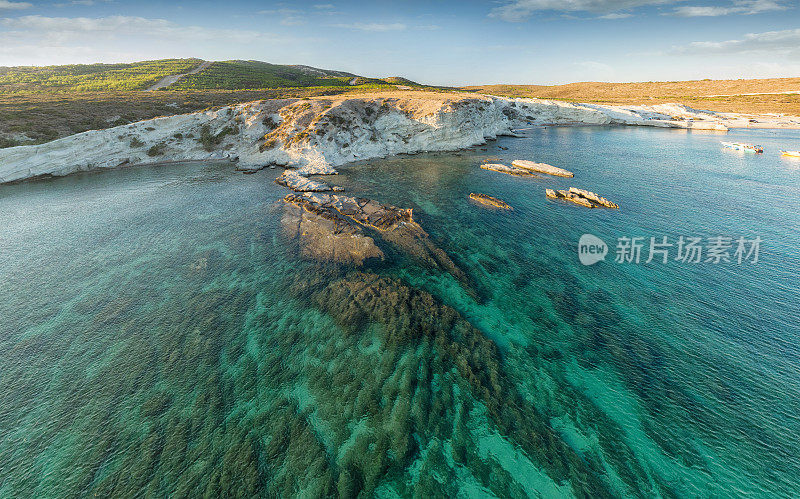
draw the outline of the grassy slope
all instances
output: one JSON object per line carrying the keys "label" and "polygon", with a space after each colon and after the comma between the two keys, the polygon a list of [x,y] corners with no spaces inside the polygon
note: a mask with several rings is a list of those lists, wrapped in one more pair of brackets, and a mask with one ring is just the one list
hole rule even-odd
{"label": "grassy slope", "polygon": [[[140,91],[146,89],[166,76],[184,74],[196,69],[203,61],[198,59],[168,59],[124,64],[102,64],[35,67],[0,67],[0,94],[24,92],[29,93],[58,93]],[[365,78],[345,72],[319,69],[305,66],[278,65],[257,61],[235,61],[213,62],[201,72],[185,77],[163,90],[242,90],[311,87],[347,87],[353,78],[357,78],[357,85],[383,85],[400,82],[394,81]],[[403,84],[420,85],[403,80]]]}
{"label": "grassy slope", "polygon": [[[402,78],[371,79],[346,73],[299,66],[276,65],[254,61],[228,61],[212,63],[205,71],[186,77],[166,89],[155,92],[142,91],[165,76],[186,73],[203,63],[198,59],[170,59],[127,64],[103,64],[67,66],[0,68],[0,147],[43,142],[87,130],[104,128],[164,115],[190,112],[206,108],[259,99],[308,96],[395,89],[398,84],[433,90],[442,90],[423,86]],[[800,90],[800,78],[782,79],[628,83],[603,83],[591,82],[554,86],[501,85],[471,87],[466,89],[499,95],[535,97],[575,101],[623,104],[640,103],[681,102],[691,106],[719,111],[762,113],[774,112],[800,115],[800,95],[741,95],[748,93]],[[738,94],[733,96],[709,96],[719,94]],[[356,86],[348,85],[355,78]]]}
{"label": "grassy slope", "polygon": [[[276,65],[257,61],[233,61],[215,62],[199,73],[187,76],[165,89],[153,92],[142,91],[166,76],[186,73],[198,67],[204,61],[197,59],[171,59],[127,64],[105,64],[35,67],[0,68],[0,147],[44,142],[72,134],[94,129],[101,129],[159,116],[191,112],[207,108],[261,99],[310,96],[395,89],[388,81],[359,77],[348,73],[301,66]],[[357,86],[348,85],[356,77]]]}
{"label": "grassy slope", "polygon": [[101,64],[34,67],[0,67],[0,93],[21,92],[87,92],[143,90],[166,76],[185,73],[197,68],[203,61],[196,59],[168,59],[124,64]]}
{"label": "grassy slope", "polygon": [[[89,130],[102,129],[157,117],[192,112],[204,109],[263,99],[284,98],[299,98],[315,96],[340,94],[351,89],[324,87],[310,87],[299,89],[271,89],[247,91],[214,90],[192,91],[118,92],[103,92],[70,94],[44,93],[20,93],[0,94],[0,148],[33,143],[40,143]],[[371,90],[360,87],[361,92]]]}
{"label": "grassy slope", "polygon": [[276,65],[258,61],[223,61],[212,63],[208,68],[197,74],[187,76],[167,88],[171,90],[224,89],[230,90],[294,87],[331,86],[347,86],[349,82],[355,75],[334,71],[320,70],[326,75],[320,75],[297,66]]}
{"label": "grassy slope", "polygon": [[[760,113],[782,113],[800,115],[800,95],[779,94],[788,91],[800,91],[800,78],[778,78],[774,79],[732,80],[706,80],[663,82],[620,83],[586,82],[550,86],[534,85],[490,85],[467,87],[463,89],[499,95],[614,104],[649,104],[669,102],[679,102],[695,107],[725,112]],[[771,95],[742,95],[749,93],[763,93]]]}

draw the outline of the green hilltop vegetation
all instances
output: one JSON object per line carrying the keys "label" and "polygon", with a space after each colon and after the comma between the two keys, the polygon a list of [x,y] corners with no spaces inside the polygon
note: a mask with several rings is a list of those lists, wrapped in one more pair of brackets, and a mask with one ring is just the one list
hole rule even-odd
{"label": "green hilltop vegetation", "polygon": [[[166,59],[123,64],[100,64],[35,67],[0,67],[0,148],[42,143],[84,131],[102,129],[160,116],[192,112],[204,109],[263,99],[296,98],[389,90],[405,87],[418,89],[439,90],[435,87],[426,87],[399,77],[381,79],[367,78],[349,73],[297,65],[279,65],[256,61],[231,61],[207,62],[200,59]],[[146,91],[157,84],[157,91]]]}
{"label": "green hilltop vegetation", "polygon": [[210,66],[199,73],[187,76],[166,88],[173,90],[221,89],[234,90],[270,88],[329,86],[347,86],[356,75],[342,72],[316,69],[304,66],[277,65],[258,61],[235,61],[228,61],[212,62]]}
{"label": "green hilltop vegetation", "polygon": [[185,75],[173,83],[158,90],[176,91],[199,90],[242,90],[319,87],[376,87],[400,85],[423,87],[406,79],[395,77],[383,80],[363,77],[349,73],[297,65],[279,65],[256,61],[233,60],[206,63],[199,59],[166,59],[123,64],[100,64],[33,67],[0,67],[0,93],[32,92],[61,93],[137,91],[146,90],[168,76]]}
{"label": "green hilltop vegetation", "polygon": [[88,92],[111,91],[128,91],[143,90],[153,85],[166,76],[187,73],[199,67],[203,61],[199,59],[168,59],[122,64],[101,64],[30,67],[0,67],[0,93],[19,92]]}

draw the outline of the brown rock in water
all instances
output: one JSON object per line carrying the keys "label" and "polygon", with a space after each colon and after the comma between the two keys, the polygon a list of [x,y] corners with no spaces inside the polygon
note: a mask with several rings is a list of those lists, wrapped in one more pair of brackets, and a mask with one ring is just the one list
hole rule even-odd
{"label": "brown rock in water", "polygon": [[580,189],[572,187],[568,190],[560,190],[546,189],[546,196],[551,199],[558,199],[567,201],[590,208],[598,208],[602,207],[614,209],[619,209],[618,205],[590,191]]}
{"label": "brown rock in water", "polygon": [[574,187],[570,187],[569,192],[582,197],[588,199],[592,202],[600,205],[604,207],[613,209],[617,209],[620,207],[615,203],[611,202],[605,198],[601,197],[597,194],[587,190],[579,189]]}
{"label": "brown rock in water", "polygon": [[485,194],[479,193],[470,193],[469,198],[474,201],[482,205],[507,210],[513,210],[513,207],[501,200]]}
{"label": "brown rock in water", "polygon": [[529,170],[522,168],[500,164],[491,163],[487,163],[480,166],[482,169],[504,173],[511,175],[518,176],[537,176]]}
{"label": "brown rock in water", "polygon": [[430,266],[451,274],[464,285],[469,293],[475,294],[466,276],[442,249],[436,246],[421,226],[413,220],[412,210],[381,204],[374,200],[332,194],[304,193],[287,195],[284,200],[287,205],[302,208],[299,212],[289,210],[284,225],[299,236],[303,254],[316,259],[346,263],[362,264],[366,259],[373,257],[383,258],[383,253],[375,243],[375,238],[382,239]]}
{"label": "brown rock in water", "polygon": [[343,191],[344,189],[338,186],[331,186],[324,182],[309,179],[293,170],[285,170],[282,175],[275,179],[275,183],[286,187],[296,192],[312,192]]}
{"label": "brown rock in water", "polygon": [[542,173],[555,176],[568,177],[573,177],[574,175],[572,172],[543,163],[538,163],[526,160],[512,160],[512,166],[539,173]]}
{"label": "brown rock in water", "polygon": [[282,222],[285,229],[290,236],[298,238],[301,252],[305,257],[318,260],[331,261],[348,264],[362,265],[366,260],[373,258],[383,259],[384,255],[373,239],[334,213],[312,203],[300,203],[290,204],[289,198],[300,198],[291,194],[286,197],[287,203]]}

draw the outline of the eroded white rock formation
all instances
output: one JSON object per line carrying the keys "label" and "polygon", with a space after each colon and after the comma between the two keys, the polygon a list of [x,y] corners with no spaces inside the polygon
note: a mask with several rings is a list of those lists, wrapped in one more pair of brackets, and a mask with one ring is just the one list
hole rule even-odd
{"label": "eroded white rock formation", "polygon": [[[260,101],[189,114],[158,118],[104,130],[86,132],[40,145],[14,147],[0,150],[0,183],[47,175],[58,176],[80,171],[177,161],[224,160],[236,162],[239,170],[254,171],[271,164],[297,168],[301,175],[335,173],[335,165],[401,153],[454,150],[476,145],[529,124],[543,125],[584,124],[621,124],[689,127],[690,123],[704,122],[711,126],[715,123],[708,113],[688,109],[636,106],[619,107],[575,104],[531,99],[513,99],[467,94],[412,92],[395,92],[297,100],[291,99]],[[684,113],[682,121],[677,120],[676,112]]]}

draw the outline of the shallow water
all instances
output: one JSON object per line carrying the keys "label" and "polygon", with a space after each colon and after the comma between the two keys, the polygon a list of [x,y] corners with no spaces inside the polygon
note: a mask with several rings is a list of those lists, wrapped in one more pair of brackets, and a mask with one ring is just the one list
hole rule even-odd
{"label": "shallow water", "polygon": [[[526,139],[505,138],[470,151],[398,157],[349,165],[330,180],[355,195],[414,209],[414,217],[469,277],[470,286],[399,253],[361,270],[303,261],[280,227],[280,199],[287,191],[271,182],[279,169],[244,176],[223,165],[179,165],[111,171],[0,187],[0,496],[255,494],[421,496],[568,496],[573,495],[792,496],[800,486],[800,371],[799,326],[800,161],[777,157],[777,151],[800,142],[799,132],[764,130],[719,134],[628,127],[542,128]],[[615,263],[614,247],[619,236],[666,237],[673,243],[680,236],[763,238],[758,263]],[[574,171],[576,178],[518,178],[477,168],[485,158],[532,158]],[[545,199],[543,189],[576,186],[596,191],[622,206],[620,210],[590,210]],[[588,232],[610,244],[607,261],[584,267],[577,258],[577,239]],[[489,211],[466,200],[470,192],[484,192],[512,204],[514,212]],[[720,139],[762,143],[768,153],[758,156],[721,149]]]}

